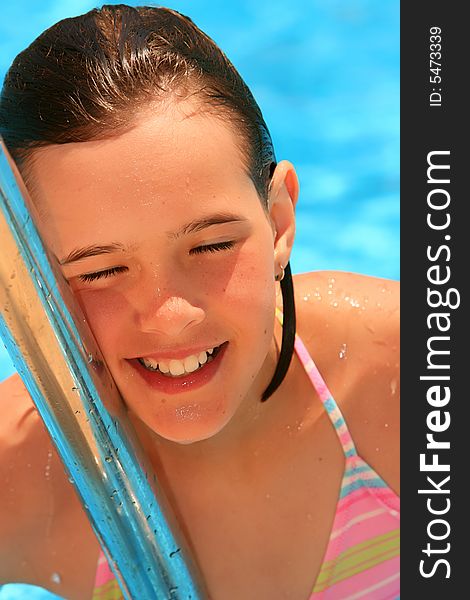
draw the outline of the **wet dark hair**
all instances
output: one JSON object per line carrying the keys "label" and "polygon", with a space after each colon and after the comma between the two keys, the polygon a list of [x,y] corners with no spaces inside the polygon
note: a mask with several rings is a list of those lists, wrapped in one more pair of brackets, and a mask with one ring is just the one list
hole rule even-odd
{"label": "wet dark hair", "polygon": [[[269,185],[276,163],[272,140],[260,109],[250,91],[234,67],[217,45],[188,18],[173,10],[159,7],[132,7],[122,5],[105,5],[78,17],[64,19],[46,30],[29,46],[16,57],[6,75],[0,97],[0,134],[29,186],[29,161],[34,150],[49,145],[109,138],[124,132],[134,125],[141,109],[158,100],[191,98],[199,103],[201,108],[233,125],[239,139],[247,170],[266,211],[268,206]],[[273,378],[261,397],[261,401],[267,400],[282,383],[292,359],[296,325],[292,275],[288,264],[281,285],[283,299],[284,320],[280,355]]]}

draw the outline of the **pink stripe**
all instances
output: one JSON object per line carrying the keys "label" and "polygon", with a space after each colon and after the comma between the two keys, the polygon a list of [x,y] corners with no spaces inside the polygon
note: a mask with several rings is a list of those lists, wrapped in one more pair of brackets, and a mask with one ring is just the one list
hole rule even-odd
{"label": "pink stripe", "polygon": [[343,506],[341,511],[337,511],[325,554],[324,561],[334,560],[337,556],[347,548],[351,548],[355,545],[366,540],[386,532],[395,530],[399,528],[399,520],[398,515],[394,516],[387,512],[370,518],[363,522],[352,524],[350,528],[342,532],[338,536],[338,532],[342,530],[357,517],[381,507],[388,511],[386,507],[380,503],[378,503],[366,492],[359,491],[359,493],[354,493],[354,500],[347,506]]}
{"label": "pink stripe", "polygon": [[307,350],[300,337],[296,335],[294,344],[296,353],[305,368],[307,364],[311,359],[313,367],[306,371],[308,376],[312,382],[322,402],[325,402],[331,395],[313,360]]}
{"label": "pink stripe", "polygon": [[[312,594],[309,600],[318,600],[320,597],[323,600],[337,600],[351,596],[358,593],[399,572],[399,557],[395,557],[369,569],[367,569],[342,581],[337,583],[323,592]],[[400,589],[399,582],[399,577],[384,586],[380,587],[369,595],[365,592],[364,598],[376,600],[383,600],[393,594],[398,595]]]}
{"label": "pink stripe", "polygon": [[[361,488],[355,490],[345,497],[341,499],[338,505],[336,514],[338,515],[344,511],[351,508],[354,504],[362,502],[369,502],[371,497],[370,488],[361,487]],[[389,488],[377,488],[372,495],[376,499],[377,499],[388,508],[391,503],[398,498]],[[354,513],[359,513],[365,511],[365,505],[359,504],[354,509]]]}
{"label": "pink stripe", "polygon": [[[348,549],[353,549],[353,547],[364,542],[373,542],[374,538],[387,533],[398,530],[397,520],[386,513],[382,513],[377,515],[369,517],[352,525],[347,529],[347,544]],[[331,556],[326,555],[325,560],[332,560],[344,549],[339,547],[339,552],[332,552]],[[342,530],[348,526],[349,518],[345,523],[340,525],[333,530],[332,535],[338,530]],[[341,541],[341,535],[333,540]],[[377,508],[371,506],[370,509]],[[343,536],[346,533],[343,530]],[[331,549],[333,550],[334,542]],[[338,545],[341,546],[340,542]]]}
{"label": "pink stripe", "polygon": [[343,447],[347,444],[350,443],[352,443],[352,440],[349,431],[346,430],[346,431],[338,436],[341,443]]}
{"label": "pink stripe", "polygon": [[96,575],[94,587],[99,587],[105,584],[111,580],[114,579],[114,575],[109,566],[104,554],[101,550],[100,553]]}

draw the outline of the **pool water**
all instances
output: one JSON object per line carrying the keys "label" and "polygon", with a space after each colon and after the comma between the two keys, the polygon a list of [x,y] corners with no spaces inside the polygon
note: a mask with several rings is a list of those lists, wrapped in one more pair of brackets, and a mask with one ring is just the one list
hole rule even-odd
{"label": "pool water", "polygon": [[[294,163],[299,173],[301,193],[297,209],[297,235],[291,265],[294,273],[327,269],[350,271],[394,279],[399,279],[399,4],[397,0],[378,2],[371,0],[293,0],[287,4],[280,0],[235,0],[231,2],[200,0],[181,0],[167,3],[173,8],[187,14],[222,47],[250,86],[262,109],[274,141],[278,160],[286,158]],[[95,6],[93,2],[77,0],[44,0],[40,3],[21,0],[3,5],[0,26],[0,76],[1,80],[15,55],[30,43],[39,33],[59,19],[83,13]],[[0,600],[28,599],[38,600],[58,598],[40,589],[22,585],[7,585],[0,589]],[[0,343],[0,381],[15,371]],[[128,2],[136,6],[146,2]]]}

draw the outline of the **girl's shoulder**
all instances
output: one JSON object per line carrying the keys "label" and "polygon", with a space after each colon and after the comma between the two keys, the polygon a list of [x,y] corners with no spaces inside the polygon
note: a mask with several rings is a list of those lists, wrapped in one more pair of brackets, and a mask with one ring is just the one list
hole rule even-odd
{"label": "girl's shoulder", "polygon": [[[15,374],[0,383],[0,479],[2,490],[0,497],[0,584],[10,580],[14,577],[21,581],[20,563],[28,562],[29,547],[33,542],[38,521],[44,508],[44,503],[41,497],[45,486],[38,475],[40,471],[43,476],[47,460],[46,438],[43,434],[41,422],[29,395],[19,376]],[[23,544],[17,543],[21,539]]]}
{"label": "girl's shoulder", "polygon": [[[322,334],[327,335],[333,342],[340,338],[343,344],[348,342],[363,343],[366,349],[370,349],[371,342],[382,347],[382,356],[389,352],[394,355],[399,338],[399,303],[400,287],[397,281],[345,272],[327,271],[314,271],[293,276],[295,293],[296,310],[300,327],[307,327],[306,336],[315,335],[314,329],[320,328]],[[380,336],[386,343],[377,343]]]}
{"label": "girl's shoulder", "polygon": [[[54,572],[61,574],[63,584],[74,578],[67,575],[74,570],[68,565],[82,560],[84,540],[97,555],[97,543],[93,540],[82,509],[74,490],[68,479],[63,466],[46,429],[28,392],[17,373],[0,383],[0,480],[2,492],[0,496],[0,585],[12,581],[27,583],[51,589],[58,594],[71,597],[54,579]],[[94,575],[90,572],[87,581]]]}
{"label": "girl's shoulder", "polygon": [[297,319],[297,332],[306,346],[342,412],[360,456],[374,468],[395,491],[399,491],[399,335],[399,282],[344,272],[311,272],[294,276],[294,283]]}
{"label": "girl's shoulder", "polygon": [[26,565],[31,566],[33,549],[41,533],[40,529],[50,508],[49,483],[51,470],[55,467],[56,455],[52,451],[52,444],[49,437],[29,394],[19,376],[15,374],[0,383],[0,409],[2,417],[0,421],[0,480],[2,492],[0,496],[0,584],[9,581],[27,581],[27,574],[22,572]]}

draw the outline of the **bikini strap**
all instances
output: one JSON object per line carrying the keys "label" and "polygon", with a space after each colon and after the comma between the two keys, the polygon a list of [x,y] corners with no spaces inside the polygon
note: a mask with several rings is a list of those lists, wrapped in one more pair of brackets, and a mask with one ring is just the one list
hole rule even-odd
{"label": "bikini strap", "polygon": [[[353,441],[343,416],[324,380],[320,374],[316,366],[307,349],[299,336],[295,333],[295,341],[294,345],[295,351],[322,402],[336,432],[343,449],[346,458],[357,456],[357,452]],[[276,306],[276,315],[282,327],[283,324],[283,312]]]}

